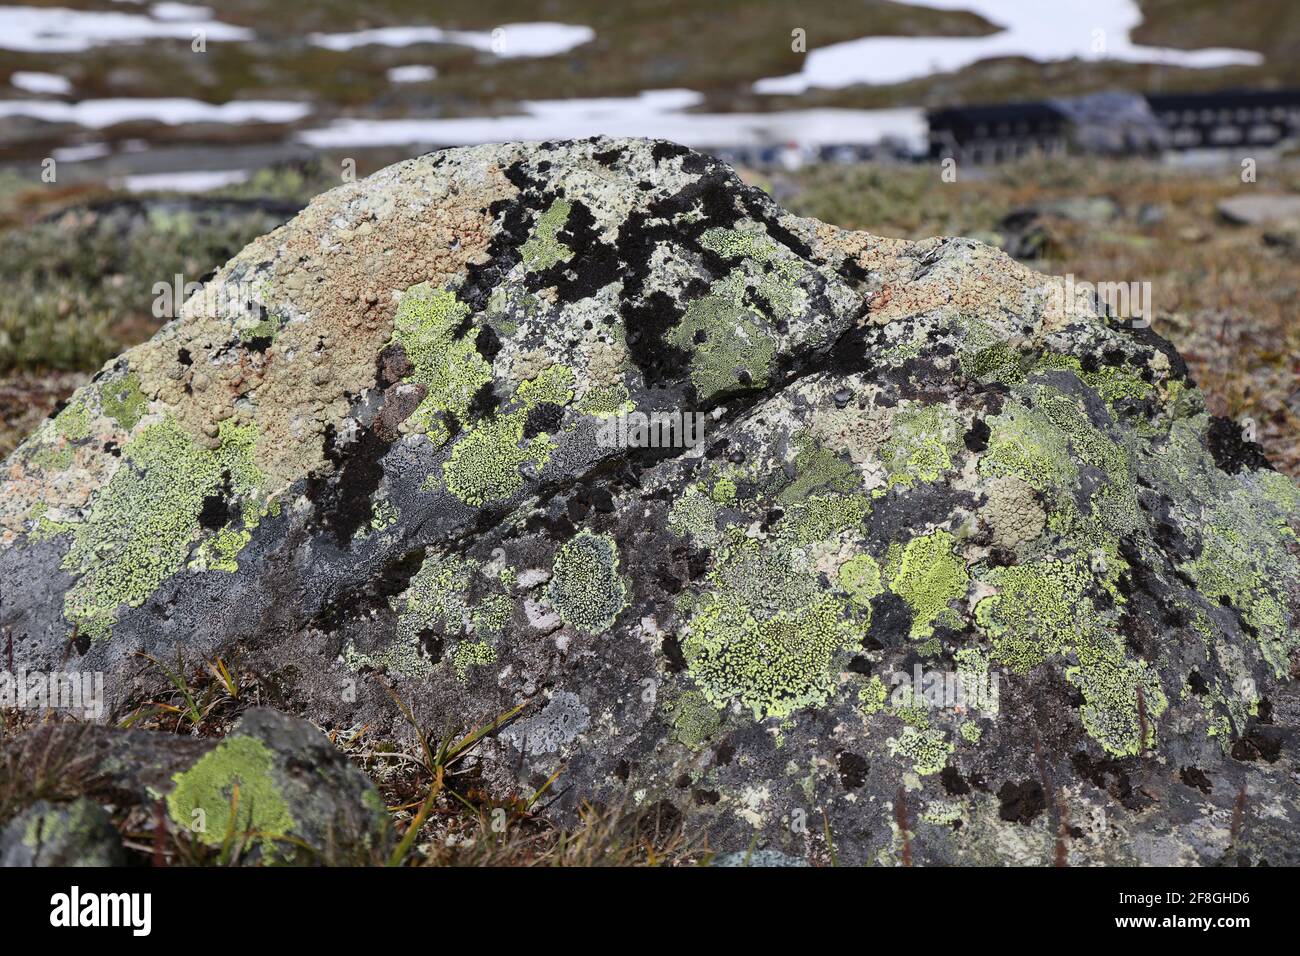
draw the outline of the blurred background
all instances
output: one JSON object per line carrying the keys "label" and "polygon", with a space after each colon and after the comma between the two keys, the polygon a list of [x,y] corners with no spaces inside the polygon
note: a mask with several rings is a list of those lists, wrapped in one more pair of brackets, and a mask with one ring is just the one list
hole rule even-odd
{"label": "blurred background", "polygon": [[1300,241],[1300,4],[1294,0],[545,0],[467,0],[292,3],[240,0],[195,4],[138,0],[37,0],[0,9],[0,455],[6,453],[107,359],[154,332],[154,284],[201,281],[251,239],[291,217],[314,194],[408,156],[466,143],[611,134],[665,137],[722,157],[793,212],[893,237],[965,234],[996,244],[1036,268],[1090,282],[1151,282],[1155,327],[1183,350],[1214,411],[1248,423],[1280,468],[1300,477],[1300,324],[1295,317]]}

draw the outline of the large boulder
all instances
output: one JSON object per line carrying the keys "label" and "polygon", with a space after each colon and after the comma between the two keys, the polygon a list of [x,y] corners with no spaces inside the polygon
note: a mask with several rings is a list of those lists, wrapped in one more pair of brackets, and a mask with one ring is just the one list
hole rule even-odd
{"label": "large boulder", "polygon": [[[530,794],[559,769],[548,812],[565,823],[584,800],[662,805],[721,852],[758,847],[794,856],[857,862],[1296,862],[1300,808],[1292,779],[1300,615],[1299,492],[1231,422],[1211,419],[1176,350],[1148,329],[1125,327],[994,249],[963,238],[894,241],[790,216],[718,162],[665,142],[594,140],[452,149],[405,162],[319,197],[291,223],[252,243],[185,304],[182,317],[108,366],[7,460],[0,500],[0,617],[20,666],[105,671],[110,714],[130,706],[154,679],[135,653],[200,657],[239,649],[292,709],[324,725],[406,734],[396,697],[435,735],[479,726],[523,703],[523,713],[475,751],[484,787]],[[645,447],[638,413],[684,416],[660,447]]]}

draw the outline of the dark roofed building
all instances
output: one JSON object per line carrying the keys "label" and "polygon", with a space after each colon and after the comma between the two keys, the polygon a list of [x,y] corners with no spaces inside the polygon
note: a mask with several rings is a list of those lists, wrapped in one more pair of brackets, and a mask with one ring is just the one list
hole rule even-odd
{"label": "dark roofed building", "polygon": [[972,164],[1006,161],[1034,153],[1050,155],[1065,152],[1093,155],[1156,155],[1168,149],[1225,148],[1240,146],[1271,146],[1300,135],[1300,90],[1282,91],[1236,91],[1147,96],[1118,92],[991,106],[955,107],[929,112],[929,156],[933,159],[951,157]]}

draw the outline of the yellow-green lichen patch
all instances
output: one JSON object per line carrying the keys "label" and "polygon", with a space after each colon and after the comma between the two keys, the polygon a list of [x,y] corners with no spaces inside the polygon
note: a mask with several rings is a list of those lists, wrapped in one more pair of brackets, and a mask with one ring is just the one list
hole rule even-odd
{"label": "yellow-green lichen patch", "polygon": [[249,838],[269,850],[294,830],[295,822],[275,780],[274,754],[260,740],[245,736],[232,736],[223,740],[189,769],[173,776],[174,787],[166,798],[170,818],[179,826],[194,833],[197,840],[210,845],[222,845],[230,836],[238,840]]}
{"label": "yellow-green lichen patch", "polygon": [[722,723],[722,711],[698,691],[688,690],[681,694],[672,707],[673,736],[680,742],[691,749],[698,749],[708,740],[716,734]]}
{"label": "yellow-green lichen patch", "polygon": [[992,637],[993,659],[1019,673],[1026,673],[1078,637],[1091,634],[1093,610],[1084,593],[1093,579],[1086,562],[1075,560],[1049,560],[1007,567],[992,568],[983,577],[984,582],[996,588],[999,593],[982,599],[976,608],[976,621]]}
{"label": "yellow-green lichen patch", "polygon": [[497,652],[489,643],[481,641],[462,642],[453,653],[453,668],[457,678],[463,683],[468,680],[470,668],[476,666],[485,666],[495,662],[497,658]]}
{"label": "yellow-green lichen patch", "polygon": [[1129,367],[1104,365],[1086,372],[1080,359],[1059,353],[1050,353],[1036,361],[1035,370],[1063,370],[1072,372],[1085,383],[1097,391],[1098,395],[1109,404],[1127,398],[1140,400],[1151,396],[1154,391],[1154,386],[1145,381]]}
{"label": "yellow-green lichen patch", "polygon": [[457,299],[454,293],[422,283],[407,290],[400,301],[394,323],[392,342],[401,346],[414,369],[405,380],[425,386],[425,398],[404,424],[408,429],[424,433],[437,445],[443,444],[450,434],[445,417],[449,414],[462,423],[468,420],[470,404],[476,392],[492,380],[491,365],[476,351],[478,328],[462,329],[461,325],[469,315],[469,307]]}
{"label": "yellow-green lichen patch", "polygon": [[887,745],[892,755],[901,756],[912,763],[914,772],[921,776],[936,774],[943,770],[955,747],[946,737],[942,731],[935,729],[921,729],[910,725],[904,727],[899,737],[888,739]]}
{"label": "yellow-green lichen patch", "polygon": [[636,409],[627,386],[621,383],[605,386],[592,386],[584,393],[577,406],[579,411],[600,418],[608,418],[631,412]]}
{"label": "yellow-green lichen patch", "polygon": [[981,474],[988,476],[1013,475],[1040,491],[1052,491],[1073,486],[1078,476],[1077,467],[1071,458],[1065,437],[1046,416],[1017,402],[1008,402],[1002,413],[987,420],[991,430],[988,448],[978,464]]}
{"label": "yellow-green lichen patch", "polygon": [[1270,499],[1238,488],[1210,514],[1202,530],[1202,553],[1180,567],[1194,579],[1205,597],[1233,605],[1252,629],[1263,657],[1278,678],[1290,670],[1292,657],[1300,647],[1300,638],[1286,608],[1288,588],[1298,586],[1286,538],[1293,536],[1284,518],[1276,512]]}
{"label": "yellow-green lichen patch", "polygon": [[677,498],[669,512],[668,528],[679,537],[688,538],[702,547],[712,547],[721,541],[722,536],[716,525],[719,510],[718,505],[707,495],[698,490],[692,489]]}
{"label": "yellow-green lichen patch", "polygon": [[808,271],[807,266],[765,235],[728,229],[716,228],[707,231],[700,239],[700,245],[726,258],[749,260],[748,269],[754,273],[754,291],[777,314],[796,314],[804,312],[807,296],[800,286],[801,279]]}
{"label": "yellow-green lichen patch", "polygon": [[872,675],[858,694],[859,708],[867,715],[872,715],[883,710],[888,696],[888,689],[882,680],[878,675]]}
{"label": "yellow-green lichen patch", "polygon": [[212,537],[202,542],[196,550],[195,555],[188,566],[193,570],[218,570],[232,573],[238,570],[237,556],[251,539],[251,532],[245,528],[239,529],[224,527],[215,532]]}
{"label": "yellow-green lichen patch", "polygon": [[733,600],[715,597],[707,602],[691,620],[683,649],[692,678],[707,699],[718,706],[737,700],[752,711],[755,718],[784,717],[803,707],[825,704],[835,687],[830,666],[837,651],[849,645],[854,635],[838,602],[826,597],[794,610],[783,610],[762,621]]}
{"label": "yellow-green lichen patch", "polygon": [[563,199],[557,199],[538,219],[531,236],[519,249],[525,270],[532,272],[545,270],[572,258],[573,251],[559,240],[558,236],[566,224],[572,211],[572,203]]}
{"label": "yellow-green lichen patch", "polygon": [[524,439],[529,412],[543,404],[566,406],[573,398],[574,372],[564,365],[552,365],[531,379],[521,383],[512,399],[513,408],[476,425],[460,438],[443,468],[443,475],[447,490],[467,504],[478,507],[490,502],[509,499],[523,487],[523,467],[543,469],[555,444],[544,432]]}
{"label": "yellow-green lichen patch", "polygon": [[846,592],[853,603],[861,607],[868,607],[872,599],[881,593],[883,589],[879,565],[870,555],[860,554],[852,557],[839,567],[837,577],[840,587]]}
{"label": "yellow-green lichen patch", "polygon": [[427,679],[433,676],[434,670],[432,664],[426,655],[422,653],[418,639],[400,637],[384,647],[369,653],[361,652],[352,642],[345,646],[342,657],[345,665],[352,671],[377,670],[413,679]]}
{"label": "yellow-green lichen patch", "polygon": [[398,618],[398,636],[410,643],[418,643],[421,633],[435,629],[438,633],[456,634],[468,631],[472,621],[471,605],[468,596],[474,572],[473,563],[434,553],[427,556],[405,590],[395,601]]}
{"label": "yellow-green lichen patch", "polygon": [[682,320],[666,337],[669,343],[690,353],[690,375],[701,402],[707,403],[727,393],[766,387],[769,380],[770,368],[776,349],[776,340],[762,326],[758,317],[743,305],[723,295],[710,294],[691,302]]}
{"label": "yellow-green lichen patch", "polygon": [[489,502],[511,498],[523,486],[523,476],[520,469],[524,464],[544,465],[553,443],[543,434],[524,442],[524,419],[517,415],[504,415],[479,424],[458,441],[444,467],[444,478],[448,491],[469,505],[479,507]]}
{"label": "yellow-green lichen patch", "polygon": [[905,547],[892,546],[887,569],[890,590],[907,602],[913,614],[910,636],[914,639],[923,639],[933,634],[936,624],[945,623],[959,627],[959,619],[949,606],[951,602],[965,599],[969,578],[964,560],[956,552],[956,542],[952,534],[946,531],[937,531],[911,540]]}
{"label": "yellow-green lichen patch", "polygon": [[125,375],[107,379],[100,385],[100,407],[103,414],[116,422],[123,431],[130,432],[147,411],[148,401],[141,391],[139,376],[134,372],[130,372]]}
{"label": "yellow-green lichen patch", "polygon": [[843,532],[860,529],[871,508],[871,502],[867,496],[858,494],[844,495],[817,494],[809,497],[792,506],[781,521],[780,533],[795,545],[804,545],[834,537]]}
{"label": "yellow-green lichen patch", "polygon": [[[200,446],[169,418],[146,428],[123,447],[124,461],[97,498],[87,520],[75,526],[73,542],[62,567],[81,576],[65,596],[65,615],[84,633],[96,638],[107,638],[120,606],[138,606],[168,577],[180,570],[199,530],[199,516],[206,496],[228,492],[232,498],[247,498],[257,493],[262,479],[253,455],[256,429],[226,421],[220,427],[218,449],[210,450]],[[238,549],[231,539],[222,544],[223,561],[231,562]]]}
{"label": "yellow-green lichen patch", "polygon": [[563,621],[581,631],[594,634],[609,628],[626,605],[627,589],[620,575],[617,546],[611,537],[583,532],[559,548],[547,594],[549,599]]}
{"label": "yellow-green lichen patch", "polygon": [[1143,661],[1127,658],[1119,640],[1101,635],[1078,642],[1075,650],[1079,666],[1066,668],[1066,678],[1078,686],[1085,698],[1079,714],[1087,732],[1110,753],[1119,756],[1136,755],[1154,746],[1156,739],[1156,721],[1167,708],[1167,700],[1162,690],[1158,675]]}
{"label": "yellow-green lichen patch", "polygon": [[860,488],[861,480],[852,464],[803,433],[794,440],[797,449],[794,465],[794,477],[786,487],[780,491],[779,500],[788,504],[798,501],[819,490],[848,493]]}
{"label": "yellow-green lichen patch", "polygon": [[961,446],[961,438],[957,417],[950,408],[942,404],[924,405],[909,402],[894,415],[889,438],[882,444],[880,454],[890,477],[889,484],[909,484],[916,480],[935,481],[953,466],[952,457]]}

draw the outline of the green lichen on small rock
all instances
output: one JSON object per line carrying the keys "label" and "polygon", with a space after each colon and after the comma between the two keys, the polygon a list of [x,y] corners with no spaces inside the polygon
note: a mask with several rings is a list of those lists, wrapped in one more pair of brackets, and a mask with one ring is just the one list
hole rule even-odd
{"label": "green lichen on small rock", "polygon": [[252,737],[236,735],[224,739],[190,768],[173,776],[173,787],[166,797],[168,812],[172,821],[206,845],[221,846],[230,838],[260,843],[265,851],[273,854],[278,840],[291,834],[296,825],[276,779],[275,755],[262,741]]}

